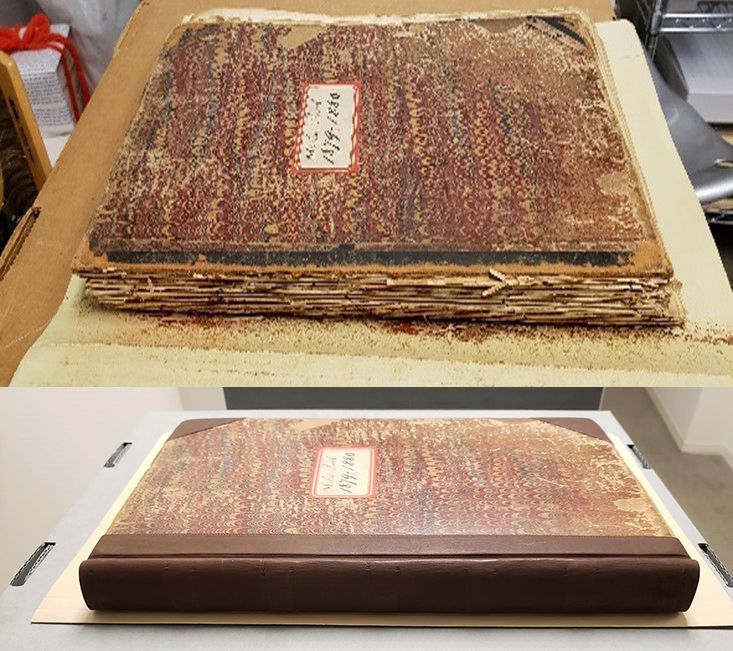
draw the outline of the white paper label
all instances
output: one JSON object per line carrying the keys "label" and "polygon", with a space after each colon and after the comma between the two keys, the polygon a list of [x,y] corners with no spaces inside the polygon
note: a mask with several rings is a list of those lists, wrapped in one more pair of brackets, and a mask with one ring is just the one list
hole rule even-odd
{"label": "white paper label", "polygon": [[356,165],[357,132],[358,122],[359,90],[357,84],[308,84],[304,90],[302,101],[295,162],[296,167],[302,170],[318,170],[323,171],[354,170]]}
{"label": "white paper label", "polygon": [[323,447],[318,451],[311,488],[311,497],[368,497],[374,495],[375,465],[375,449],[371,447]]}

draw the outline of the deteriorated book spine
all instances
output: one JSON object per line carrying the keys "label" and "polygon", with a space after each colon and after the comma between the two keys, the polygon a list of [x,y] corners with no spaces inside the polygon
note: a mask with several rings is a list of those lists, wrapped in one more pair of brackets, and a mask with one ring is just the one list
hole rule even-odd
{"label": "deteriorated book spine", "polygon": [[686,611],[695,593],[700,568],[688,555],[596,423],[583,419],[506,420],[482,419],[435,419],[247,420],[185,421],[170,437],[79,571],[82,591],[88,607],[100,610],[185,611],[546,613],[645,613]]}

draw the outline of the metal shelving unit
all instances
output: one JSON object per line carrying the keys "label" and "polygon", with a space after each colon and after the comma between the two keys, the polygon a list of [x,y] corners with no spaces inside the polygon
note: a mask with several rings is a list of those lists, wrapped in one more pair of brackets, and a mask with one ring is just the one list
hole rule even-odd
{"label": "metal shelving unit", "polygon": [[[670,130],[704,208],[714,208],[706,211],[708,223],[729,226],[733,224],[733,194],[715,195],[715,190],[722,191],[731,186],[730,171],[723,171],[721,163],[730,162],[732,149],[724,141],[713,134],[712,129],[692,107],[667,86],[657,69],[662,51],[670,43],[661,43],[662,39],[670,35],[695,34],[703,35],[733,33],[733,0],[616,0],[616,14],[629,20],[633,23],[648,54],[648,60],[665,114],[674,115],[675,119],[670,125]],[[719,50],[720,41],[714,38],[711,42],[711,53]],[[701,143],[703,150],[696,149],[695,142]]]}
{"label": "metal shelving unit", "polygon": [[721,1],[702,1],[696,3],[695,11],[686,11],[682,12],[669,10],[670,0],[635,0],[635,11],[634,21],[643,38],[643,42],[653,58],[656,51],[657,44],[661,35],[668,33],[718,33],[733,32],[733,1],[729,0]]}

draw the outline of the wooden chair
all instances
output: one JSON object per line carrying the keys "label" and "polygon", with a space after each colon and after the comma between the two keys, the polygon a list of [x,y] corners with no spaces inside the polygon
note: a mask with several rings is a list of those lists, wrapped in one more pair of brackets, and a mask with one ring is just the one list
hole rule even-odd
{"label": "wooden chair", "polygon": [[21,77],[13,58],[0,51],[0,221],[0,280],[5,275],[36,220],[32,205],[51,170],[51,165]]}

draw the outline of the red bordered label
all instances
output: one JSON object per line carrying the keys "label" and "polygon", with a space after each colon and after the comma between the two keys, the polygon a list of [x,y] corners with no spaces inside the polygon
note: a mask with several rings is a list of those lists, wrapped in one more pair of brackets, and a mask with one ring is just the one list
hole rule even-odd
{"label": "red bordered label", "polygon": [[318,451],[311,486],[310,496],[317,498],[353,498],[372,497],[375,492],[376,465],[375,460],[377,450],[373,447],[321,447]]}
{"label": "red bordered label", "polygon": [[302,92],[295,151],[293,156],[292,165],[295,172],[353,172],[357,169],[361,88],[358,82],[346,82],[342,83],[314,83],[305,85]]}

